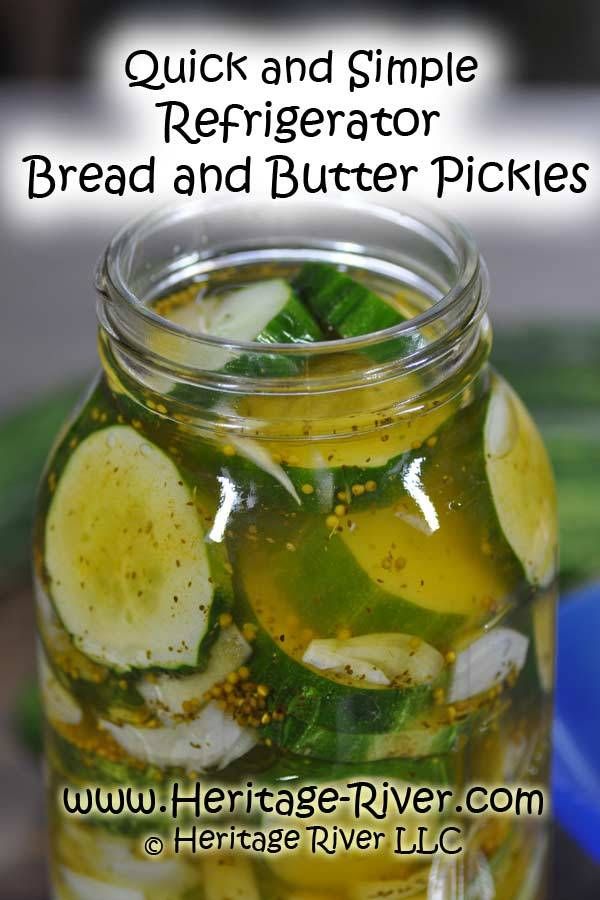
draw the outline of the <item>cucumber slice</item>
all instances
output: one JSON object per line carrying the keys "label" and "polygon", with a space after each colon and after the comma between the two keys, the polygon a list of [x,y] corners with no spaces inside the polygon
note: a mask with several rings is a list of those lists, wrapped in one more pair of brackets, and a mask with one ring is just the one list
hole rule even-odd
{"label": "cucumber slice", "polygon": [[319,341],[322,337],[321,331],[310,314],[295,295],[290,285],[284,279],[272,279],[253,283],[225,294],[177,307],[168,315],[168,319],[190,331],[237,341],[252,341],[260,343],[294,343]]}
{"label": "cucumber slice", "polygon": [[221,630],[211,650],[208,664],[206,670],[190,675],[174,676],[149,674],[144,676],[138,684],[138,690],[149,706],[163,722],[170,723],[177,717],[190,715],[189,704],[204,705],[204,695],[208,690],[242,665],[252,653],[251,647],[236,627],[233,625]]}
{"label": "cucumber slice", "polygon": [[257,631],[253,646],[253,654],[248,663],[252,680],[269,688],[268,704],[271,711],[283,710],[287,716],[328,729],[333,721],[340,730],[354,733],[386,731],[400,728],[431,703],[434,689],[442,680],[436,682],[405,685],[401,688],[389,688],[356,682],[346,675],[331,673],[329,678],[290,655],[299,651],[289,636],[287,642],[271,636],[263,629],[250,608],[245,605],[242,611],[245,620],[255,623]]}
{"label": "cucumber slice", "polygon": [[45,717],[51,722],[69,725],[76,725],[81,722],[83,715],[81,707],[68,691],[58,680],[52,671],[41,643],[38,643],[37,654],[38,674],[42,697]]}
{"label": "cucumber slice", "polygon": [[117,706],[121,708],[122,718],[128,714],[139,720],[139,714],[143,714],[144,700],[132,679],[96,663],[76,648],[71,638],[60,623],[50,600],[40,580],[36,576],[34,583],[37,608],[38,631],[43,650],[55,677],[67,693],[73,697],[80,706],[104,713]]}
{"label": "cucumber slice", "polygon": [[[431,620],[424,627],[433,631],[437,623],[436,615],[453,617],[459,621],[469,617],[479,618],[492,607],[499,608],[511,590],[512,584],[497,566],[493,557],[484,552],[479,531],[464,515],[454,515],[452,506],[446,502],[432,472],[430,478],[425,478],[420,466],[415,466],[406,479],[407,494],[392,507],[370,509],[350,514],[353,526],[331,537],[330,548],[336,541],[348,557],[348,571],[358,573],[381,591],[411,604]],[[418,628],[400,628],[427,636],[427,632]],[[440,638],[448,639],[451,634],[439,632]]]}
{"label": "cucumber slice", "polygon": [[83,741],[75,743],[63,736],[64,729],[51,726],[47,729],[46,752],[54,773],[60,773],[61,780],[86,785],[101,785],[112,786],[120,784],[146,786],[153,782],[143,768],[130,765],[131,760],[114,760],[85,749],[80,745]]}
{"label": "cucumber slice", "polygon": [[431,869],[428,867],[411,873],[407,873],[405,877],[395,880],[390,879],[384,880],[362,881],[350,887],[349,894],[350,900],[394,900],[427,900],[430,875]]}
{"label": "cucumber slice", "polygon": [[434,712],[430,715],[418,718],[393,730],[379,733],[369,732],[361,733],[332,730],[287,716],[279,723],[274,723],[261,729],[261,734],[270,737],[274,743],[296,754],[323,760],[331,760],[343,763],[371,763],[384,760],[411,759],[447,754],[452,751],[462,730],[470,726],[465,722],[449,724],[443,712]]}
{"label": "cucumber slice", "polygon": [[259,741],[253,730],[242,727],[218,708],[212,701],[202,711],[196,719],[179,723],[171,727],[153,728],[136,727],[129,724],[120,725],[104,720],[99,723],[101,728],[109,732],[120,747],[130,756],[147,764],[163,767],[182,767],[188,771],[201,772],[210,769],[223,769],[236,759],[244,755]]}
{"label": "cucumber slice", "polygon": [[[375,333],[402,323],[407,320],[396,308],[362,284],[328,264],[313,262],[304,265],[294,279],[293,284],[300,297],[313,313],[324,329],[331,337],[350,338]],[[411,353],[422,344],[417,336],[406,335],[395,342],[395,352]],[[368,350],[371,355],[377,350]]]}
{"label": "cucumber slice", "polygon": [[153,857],[144,852],[141,841],[128,836],[115,836],[108,833],[102,828],[63,817],[57,829],[57,854],[62,864],[67,866],[70,871],[81,873],[88,877],[97,878],[110,889],[114,887],[142,890],[145,898],[149,894],[154,898],[158,892],[161,897],[174,896],[200,879],[194,867],[181,855],[169,858],[166,853],[160,857]]}
{"label": "cucumber slice", "polygon": [[[333,719],[323,724],[323,717],[310,718],[310,710],[304,709],[304,718],[296,718],[298,700],[294,698],[288,705],[288,713],[281,722],[276,720],[261,729],[261,733],[292,753],[343,762],[366,762],[394,757],[431,755],[446,752],[452,747],[457,731],[454,727],[446,728],[439,715],[416,723],[405,724],[404,714],[410,703],[401,704],[396,697],[396,727],[383,733],[374,732],[365,724],[365,733],[360,733],[361,721],[357,716],[352,732],[346,733],[341,726],[335,731],[330,730],[332,721],[339,723],[343,707],[332,711]],[[339,676],[356,689],[356,684],[393,685],[390,694],[432,683],[440,676],[444,665],[443,658],[434,648],[406,635],[370,635],[346,640],[314,640],[303,656],[304,663],[327,672],[330,677]],[[331,687],[325,681],[320,687],[321,698],[332,692]],[[368,699],[357,694],[354,701],[362,700],[366,710]],[[345,692],[351,694],[352,686]]]}
{"label": "cucumber slice", "polygon": [[453,784],[456,777],[452,757],[446,755],[418,758],[394,758],[372,762],[365,762],[359,765],[279,752],[271,767],[261,777],[261,783],[312,784],[339,782],[343,784],[359,776],[371,779],[392,779],[420,786]]}
{"label": "cucumber slice", "polygon": [[197,665],[205,639],[212,637],[214,594],[207,546],[193,496],[172,461],[131,427],[113,426],[88,436],[76,449],[61,475],[48,514],[45,535],[45,562],[50,582],[51,595],[61,621],[79,650],[101,663],[122,670],[153,667],[172,668]]}
{"label": "cucumber slice", "polygon": [[553,590],[537,598],[533,602],[532,610],[535,653],[539,681],[544,691],[551,692],[554,681],[555,654],[556,638],[556,613],[557,599],[556,592]]}
{"label": "cucumber slice", "polygon": [[[165,318],[191,332],[237,341],[250,341],[263,344],[280,343],[308,343],[322,340],[322,332],[308,310],[303,306],[288,283],[282,279],[271,279],[250,284],[225,294],[173,307],[165,314]],[[228,373],[252,376],[270,375],[275,377],[295,373],[299,363],[290,357],[284,358],[270,354],[245,355],[235,358],[225,353],[222,348],[196,347],[189,362],[209,371],[224,368]],[[167,333],[155,340],[154,350],[168,354],[176,339]]]}
{"label": "cucumber slice", "polygon": [[492,383],[484,431],[485,464],[488,481],[500,527],[508,543],[519,560],[530,584],[547,586],[555,576],[557,565],[557,535],[556,494],[552,470],[542,441],[527,411],[516,394],[504,381],[495,376]]}
{"label": "cucumber slice", "polygon": [[145,894],[140,890],[112,885],[105,882],[76,872],[64,866],[60,866],[58,871],[62,887],[59,882],[57,894],[58,900],[98,900],[145,900]]}
{"label": "cucumber slice", "polygon": [[414,636],[403,634],[384,633],[364,635],[346,639],[323,639],[311,641],[303,656],[303,662],[316,668],[340,675],[346,674],[351,680],[364,681],[375,684],[397,687],[408,684],[430,683],[436,680],[444,668],[444,658],[435,648]]}
{"label": "cucumber slice", "polygon": [[451,677],[448,693],[448,703],[459,702],[484,693],[503,681],[512,672],[519,672],[525,664],[529,645],[529,638],[512,628],[494,627],[491,631],[476,639],[465,649],[458,653]]}
{"label": "cucumber slice", "polygon": [[544,874],[548,864],[549,846],[549,834],[546,832],[539,835],[528,861],[522,882],[517,892],[515,900],[535,900],[539,895],[539,888],[544,879]]}
{"label": "cucumber slice", "polygon": [[[232,436],[228,440],[228,445],[233,447],[241,457],[248,460],[280,484],[283,488],[299,506],[301,502],[298,492],[291,479],[280,464],[276,463],[268,449],[255,440],[247,437]],[[240,480],[233,480],[241,484],[248,483],[244,479]]]}
{"label": "cucumber slice", "polygon": [[209,854],[203,860],[202,865],[203,881],[205,893],[205,900],[261,900],[261,895],[256,880],[253,867],[250,861],[239,855],[230,854],[225,855]]}
{"label": "cucumber slice", "polygon": [[[303,834],[299,848],[295,851],[271,856],[266,861],[277,882],[267,896],[273,900],[283,900],[288,897],[287,890],[302,891],[302,895],[330,900],[346,900],[349,889],[358,882],[369,879],[392,877],[401,877],[407,867],[384,848],[367,852],[355,850],[345,851],[339,850],[332,856],[312,853],[310,847],[310,835],[306,832],[307,824],[301,820],[293,824]],[[348,828],[356,827],[356,820],[346,822]],[[325,824],[333,824],[330,816]],[[379,900],[386,900],[384,893]]]}
{"label": "cucumber slice", "polygon": [[307,723],[314,723],[317,727],[326,728],[335,722],[340,731],[358,734],[396,730],[402,728],[417,714],[431,704],[433,692],[428,685],[420,685],[405,690],[359,687],[341,679],[326,678],[298,662],[276,647],[275,643],[266,637],[264,644],[257,636],[254,655],[249,666],[254,680],[264,683],[270,688],[270,705],[273,710],[283,710],[285,714],[284,723],[288,717],[299,719],[305,728]]}
{"label": "cucumber slice", "polygon": [[[259,439],[229,436],[226,445],[228,454],[235,450],[235,455],[227,457],[227,467],[235,484],[246,487],[239,493],[257,494],[275,506],[288,502],[283,490],[299,505],[308,510],[329,513],[339,504],[341,495],[352,510],[391,504],[406,493],[406,480],[410,479],[412,467],[423,464],[428,452],[423,450],[419,435],[424,441],[431,438],[434,446],[437,438],[430,432],[451,413],[440,408],[435,412],[405,421],[396,420],[393,430],[383,436],[390,438],[390,444],[385,444],[377,433],[326,443],[310,442],[296,444],[272,442],[261,431]],[[299,423],[290,419],[290,428],[295,429]],[[312,426],[307,425],[305,430],[308,435]],[[277,481],[283,492],[272,482]],[[287,401],[288,412],[293,408]],[[381,451],[387,445],[390,451]]]}
{"label": "cucumber slice", "polygon": [[[340,851],[329,857],[311,852],[308,830],[315,821],[296,818],[293,825],[301,832],[303,838],[299,847],[295,852],[271,856],[267,861],[269,868],[277,877],[296,889],[300,888],[332,892],[346,897],[349,889],[359,882],[375,879],[399,879],[406,875],[408,866],[385,846],[373,847],[366,853],[355,848]],[[345,830],[357,827],[357,821],[349,807],[345,807],[332,816],[316,815],[316,823],[330,825],[334,823]],[[388,808],[384,827],[391,831],[395,823],[407,826],[410,832],[417,829],[413,824],[416,817],[408,812],[401,818]],[[386,777],[372,782],[375,789],[381,791],[384,783],[389,783]],[[263,827],[272,823],[277,826],[285,823],[274,817],[266,818]],[[383,802],[376,800],[374,806],[379,814],[383,814]],[[346,785],[339,782],[330,785],[343,792]],[[407,786],[398,784],[398,789]]]}
{"label": "cucumber slice", "polygon": [[[402,456],[422,447],[421,456],[427,453],[426,443],[457,410],[457,400],[425,406],[417,399],[423,390],[423,381],[416,375],[407,375],[402,378],[378,383],[365,383],[343,391],[277,396],[267,396],[256,393],[239,400],[239,414],[260,423],[258,436],[271,455],[283,465],[297,489],[307,481],[317,489],[319,480],[331,472],[336,491],[373,479],[381,487],[402,461]],[[349,371],[357,371],[357,360],[326,357],[314,363],[314,376],[331,377],[332,371],[341,378]]]}
{"label": "cucumber slice", "polygon": [[342,900],[342,894],[332,894],[328,892],[321,892],[316,889],[290,889],[282,893],[279,891],[277,895],[282,900]]}
{"label": "cucumber slice", "polygon": [[[278,640],[281,633],[285,634],[284,650],[296,636],[283,626],[290,617],[295,617],[316,636],[332,637],[347,629],[354,634],[388,633],[397,632],[416,636],[435,644],[438,640],[446,642],[463,626],[466,617],[452,610],[453,595],[449,596],[444,610],[443,578],[439,578],[440,601],[437,610],[432,603],[427,607],[421,598],[425,590],[421,586],[418,571],[407,573],[409,568],[394,570],[395,560],[402,558],[399,550],[391,547],[394,542],[401,548],[401,534],[395,542],[394,533],[398,520],[392,517],[384,522],[388,527],[378,545],[372,518],[366,517],[362,537],[365,546],[353,554],[355,544],[348,541],[349,531],[330,533],[325,524],[312,523],[300,532],[273,531],[272,543],[260,539],[271,534],[258,531],[258,541],[241,541],[233,550],[242,590],[263,626]],[[414,602],[403,596],[404,584],[414,584]],[[295,655],[302,657],[308,643],[304,646],[294,648]],[[394,555],[389,570],[387,555],[388,547]],[[432,565],[430,556],[422,571],[428,571]],[[406,572],[406,582],[399,577]],[[352,522],[361,517],[352,515]]]}

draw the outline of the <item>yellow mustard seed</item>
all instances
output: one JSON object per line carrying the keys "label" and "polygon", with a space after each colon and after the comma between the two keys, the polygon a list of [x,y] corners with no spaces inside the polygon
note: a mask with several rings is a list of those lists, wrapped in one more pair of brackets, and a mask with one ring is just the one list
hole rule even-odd
{"label": "yellow mustard seed", "polygon": [[456,660],[456,652],[452,650],[449,650],[445,655],[445,659],[448,664],[453,664]]}
{"label": "yellow mustard seed", "polygon": [[337,516],[332,514],[327,516],[325,522],[326,526],[330,529],[334,529],[338,527],[339,523],[339,520]]}
{"label": "yellow mustard seed", "polygon": [[365,484],[365,490],[368,492],[375,492],[377,489],[377,483],[373,480],[368,480]]}
{"label": "yellow mustard seed", "polygon": [[261,725],[266,725],[270,724],[271,720],[271,716],[270,714],[265,712],[262,716],[260,720]]}
{"label": "yellow mustard seed", "polygon": [[351,489],[354,496],[362,496],[365,492],[365,485],[358,483],[353,485]]}
{"label": "yellow mustard seed", "polygon": [[269,687],[263,684],[259,684],[256,689],[256,692],[260,698],[261,697],[266,698],[269,694]]}
{"label": "yellow mustard seed", "polygon": [[426,442],[428,447],[432,448],[433,447],[437,444],[438,438],[436,435],[432,435],[434,436],[429,437]]}
{"label": "yellow mustard seed", "polygon": [[344,503],[347,503],[349,499],[348,495],[346,491],[338,491],[336,497],[337,495],[337,499]]}
{"label": "yellow mustard seed", "polygon": [[310,484],[306,483],[301,486],[301,490],[303,494],[308,495],[310,495],[314,493],[314,487]]}
{"label": "yellow mustard seed", "polygon": [[250,675],[250,671],[248,667],[244,666],[243,666],[238,669],[238,673],[239,677],[242,681],[246,681],[249,677]]}
{"label": "yellow mustard seed", "polygon": [[453,723],[455,720],[457,715],[457,711],[455,707],[453,706],[448,706],[447,709],[447,714],[449,723]]}
{"label": "yellow mustard seed", "polygon": [[235,685],[239,682],[240,678],[240,677],[238,672],[232,672],[227,675],[227,680],[231,685]]}
{"label": "yellow mustard seed", "polygon": [[246,640],[251,641],[256,638],[256,626],[251,623],[245,623],[242,628],[242,634]]}
{"label": "yellow mustard seed", "polygon": [[341,518],[345,515],[347,511],[347,507],[343,504],[339,504],[334,507],[334,511],[335,515]]}
{"label": "yellow mustard seed", "polygon": [[232,624],[233,620],[231,613],[227,612],[223,613],[219,616],[219,624],[222,628],[226,628]]}
{"label": "yellow mustard seed", "polygon": [[223,447],[223,452],[225,456],[231,457],[235,455],[236,453],[235,447],[229,444],[228,444]]}

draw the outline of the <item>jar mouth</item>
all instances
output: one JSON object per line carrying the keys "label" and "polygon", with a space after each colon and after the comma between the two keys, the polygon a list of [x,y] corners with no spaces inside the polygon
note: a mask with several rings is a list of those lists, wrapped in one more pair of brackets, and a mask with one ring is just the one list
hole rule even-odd
{"label": "jar mouth", "polygon": [[[402,235],[411,234],[453,266],[451,283],[439,285],[430,305],[405,321],[385,329],[358,336],[307,343],[268,343],[268,354],[308,357],[365,350],[424,330],[446,319],[438,339],[475,311],[483,313],[487,297],[481,285],[482,266],[479,252],[470,234],[456,222],[414,205],[400,210],[368,203],[319,199],[311,202],[286,201],[285,209],[273,210],[273,204],[250,201],[188,202],[164,206],[125,225],[111,241],[96,271],[96,286],[101,295],[100,322],[117,337],[123,337],[138,348],[149,347],[143,336],[145,330],[166,332],[180,337],[183,343],[240,354],[265,353],[265,343],[232,339],[191,331],[158,315],[149,303],[167,290],[181,284],[184,272],[193,271],[195,266],[223,267],[250,254],[263,254],[266,259],[275,260],[281,255],[318,258],[319,248],[334,251],[339,262],[358,265],[365,252],[385,266],[392,264],[394,233],[401,252]],[[165,227],[175,234],[190,233],[198,235],[196,249],[173,242],[170,257],[154,272],[155,263],[144,247],[164,234]],[[343,224],[338,239],[318,237],[323,213],[333,213],[342,223],[359,218],[365,222],[361,241],[347,238]],[[242,216],[249,228],[228,239],[220,232],[211,238],[211,222],[215,216],[235,223]],[[253,224],[272,221],[274,231],[268,239],[255,236]],[[301,228],[285,234],[277,230],[280,223],[306,222],[304,237]],[[372,244],[370,238],[374,231],[387,233],[391,249],[378,239]],[[412,271],[414,278],[423,281],[423,276]],[[406,355],[405,361],[419,354]]]}

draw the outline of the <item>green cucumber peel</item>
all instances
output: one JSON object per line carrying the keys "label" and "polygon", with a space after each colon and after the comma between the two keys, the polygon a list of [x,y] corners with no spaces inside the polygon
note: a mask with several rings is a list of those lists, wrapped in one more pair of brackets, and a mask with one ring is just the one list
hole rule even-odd
{"label": "green cucumber peel", "polygon": [[464,726],[460,723],[446,724],[436,723],[427,724],[427,718],[401,724],[398,728],[382,733],[351,733],[331,730],[296,719],[291,714],[280,721],[261,727],[261,733],[279,746],[297,754],[325,760],[336,760],[342,763],[367,763],[400,758],[417,758],[451,753]]}
{"label": "green cucumber peel", "polygon": [[247,664],[253,681],[266,684],[269,688],[268,706],[271,712],[281,711],[304,723],[326,728],[335,722],[340,731],[357,734],[387,731],[400,728],[433,703],[433,691],[447,679],[445,673],[436,682],[416,685],[404,689],[390,688],[365,688],[324,674],[303,664],[285,652],[282,646],[262,628],[250,610],[245,609],[245,621],[252,621],[258,629],[253,644],[253,653]]}
{"label": "green cucumber peel", "polygon": [[353,634],[398,632],[412,634],[434,644],[438,641],[446,642],[460,629],[466,618],[459,614],[437,612],[390,593],[374,582],[355,559],[339,533],[328,531],[325,524],[311,522],[297,541],[296,551],[292,554],[283,552],[272,561],[271,577],[276,588],[291,601],[304,625],[315,630],[319,636],[334,636],[340,629],[350,629]]}
{"label": "green cucumber peel", "polygon": [[[346,339],[376,333],[404,323],[407,319],[398,310],[364,285],[329,264],[316,262],[303,264],[292,283],[300,298],[311,311],[329,336]],[[410,354],[422,346],[422,339],[417,335],[405,335],[391,339],[381,346],[368,348],[365,352],[374,359],[381,360]]]}
{"label": "green cucumber peel", "polygon": [[260,777],[261,783],[312,784],[352,781],[358,778],[391,778],[421,786],[454,783],[455,779],[454,763],[451,756],[432,756],[421,759],[395,758],[368,762],[350,763],[323,760],[311,757],[283,753],[278,756],[273,763]]}

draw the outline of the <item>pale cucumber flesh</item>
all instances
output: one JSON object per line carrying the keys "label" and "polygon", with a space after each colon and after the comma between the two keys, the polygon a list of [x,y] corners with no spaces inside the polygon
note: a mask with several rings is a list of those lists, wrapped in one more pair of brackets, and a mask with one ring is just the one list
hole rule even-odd
{"label": "pale cucumber flesh", "polygon": [[485,426],[484,445],[487,476],[500,526],[508,543],[519,560],[529,582],[535,585],[547,586],[556,575],[557,561],[556,495],[552,470],[542,441],[527,411],[514,391],[498,377],[493,380]]}
{"label": "pale cucumber flesh", "polygon": [[50,583],[50,594],[62,623],[78,648],[93,659],[115,669],[196,666],[200,644],[208,629],[213,598],[210,565],[201,521],[190,492],[171,460],[129,426],[113,426],[93,433],[76,448],[60,478],[48,512],[45,535],[45,561]]}

